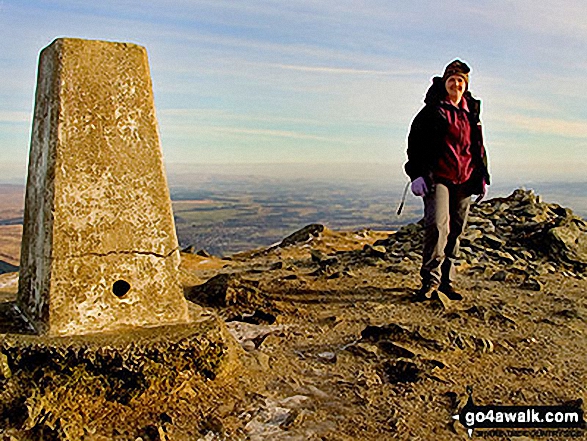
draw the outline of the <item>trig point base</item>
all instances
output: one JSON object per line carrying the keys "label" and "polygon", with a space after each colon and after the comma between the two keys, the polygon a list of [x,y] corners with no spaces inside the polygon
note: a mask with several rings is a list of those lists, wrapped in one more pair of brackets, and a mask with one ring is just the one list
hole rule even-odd
{"label": "trig point base", "polygon": [[162,157],[146,50],[138,45],[64,38],[56,40],[41,52],[30,151],[17,305],[39,333],[51,335],[71,335],[110,331],[139,326],[153,326],[188,322],[187,304],[179,281],[179,251]]}

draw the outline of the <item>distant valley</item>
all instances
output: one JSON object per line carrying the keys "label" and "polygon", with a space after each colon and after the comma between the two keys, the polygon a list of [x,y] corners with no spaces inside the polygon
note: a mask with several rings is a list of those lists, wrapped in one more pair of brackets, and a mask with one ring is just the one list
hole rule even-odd
{"label": "distant valley", "polygon": [[[397,230],[401,225],[418,221],[422,214],[422,202],[408,193],[402,216],[395,215],[404,189],[402,184],[377,185],[354,182],[336,183],[321,181],[245,177],[233,178],[224,176],[219,178],[207,178],[197,185],[171,182],[170,188],[178,236],[181,248],[192,245],[197,249],[204,249],[214,255],[226,255],[263,246],[267,246],[279,241],[294,231],[312,223],[321,223],[334,230],[353,230],[368,229],[386,231]],[[0,238],[2,247],[0,259],[13,264],[17,262],[18,245],[23,213],[23,186],[9,185],[0,185]],[[525,188],[532,188],[546,201],[559,203],[583,217],[587,217],[587,183],[533,183]],[[493,185],[489,197],[508,196],[518,185]]]}

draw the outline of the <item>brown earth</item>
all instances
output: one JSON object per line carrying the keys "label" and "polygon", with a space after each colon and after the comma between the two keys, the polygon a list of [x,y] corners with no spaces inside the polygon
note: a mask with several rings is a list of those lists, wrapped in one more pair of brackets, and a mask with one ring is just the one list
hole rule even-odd
{"label": "brown earth", "polygon": [[[418,243],[422,233],[419,225],[411,225],[394,234],[373,231],[335,232],[320,225],[309,226],[284,240],[280,245],[238,254],[226,259],[182,253],[182,276],[187,298],[217,313],[243,349],[242,358],[246,369],[238,392],[232,386],[220,391],[211,383],[192,383],[189,396],[171,390],[170,399],[184,400],[172,422],[153,421],[151,432],[138,432],[135,439],[186,440],[450,440],[469,439],[462,425],[451,418],[464,407],[470,386],[476,405],[581,405],[587,398],[587,288],[581,250],[545,242],[547,237],[563,236],[568,222],[581,231],[572,238],[578,248],[583,241],[583,224],[568,212],[520,194],[476,207],[469,231],[466,255],[459,266],[457,286],[465,298],[458,303],[439,299],[416,303],[413,294],[418,287]],[[522,441],[539,440],[587,439],[587,432],[580,432],[581,438],[571,438],[572,434],[545,436],[496,436],[489,439]],[[190,404],[209,400],[212,393],[216,405],[198,420],[186,418]],[[0,287],[7,299],[15,288],[15,274],[0,275]],[[531,222],[519,213],[525,210],[537,219]],[[27,431],[11,431],[16,440]],[[54,439],[69,439],[52,431]],[[472,234],[478,225],[484,234]],[[493,227],[492,236],[482,228]],[[87,435],[82,439],[106,439]],[[507,229],[517,221],[520,228]]]}
{"label": "brown earth", "polygon": [[[229,327],[249,352],[259,360],[266,380],[265,405],[253,413],[244,430],[251,439],[404,440],[453,440],[467,438],[463,427],[450,418],[466,403],[468,386],[472,387],[476,405],[556,405],[587,398],[587,321],[586,280],[579,274],[569,277],[557,272],[540,276],[541,290],[522,288],[522,279],[513,277],[505,281],[490,280],[494,272],[480,273],[477,268],[463,264],[458,276],[458,286],[465,296],[462,302],[413,302],[413,293],[418,287],[418,263],[407,259],[393,265],[381,258],[360,259],[341,272],[324,271],[312,258],[310,250],[319,250],[331,256],[339,250],[362,252],[365,244],[372,244],[383,235],[377,232],[337,233],[328,230],[302,244],[236,256],[220,271],[234,275],[233,291],[252,291],[256,295],[230,296],[235,303],[216,308],[228,322]],[[193,268],[203,280],[213,275],[213,270]],[[192,298],[202,298],[202,288],[196,288]],[[242,324],[242,320],[260,324]]]}

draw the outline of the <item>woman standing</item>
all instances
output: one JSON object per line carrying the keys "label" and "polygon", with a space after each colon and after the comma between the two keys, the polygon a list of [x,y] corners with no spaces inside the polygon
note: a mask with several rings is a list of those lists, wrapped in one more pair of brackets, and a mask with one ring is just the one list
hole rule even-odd
{"label": "woman standing", "polygon": [[442,77],[435,77],[425,97],[425,106],[413,120],[408,138],[408,161],[404,168],[412,181],[411,188],[414,195],[423,197],[425,229],[423,248],[423,260],[421,270],[422,286],[417,293],[417,300],[430,299],[438,289],[451,300],[461,300],[462,296],[454,288],[455,266],[459,248],[459,238],[465,229],[471,195],[478,194],[477,203],[486,195],[486,187],[490,182],[480,120],[480,101],[472,97],[468,90],[470,69],[463,61],[455,60],[446,67]]}

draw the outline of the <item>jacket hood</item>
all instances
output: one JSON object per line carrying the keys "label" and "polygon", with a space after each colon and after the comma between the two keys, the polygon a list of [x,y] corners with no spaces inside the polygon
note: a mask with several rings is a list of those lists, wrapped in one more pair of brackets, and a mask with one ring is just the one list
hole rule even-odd
{"label": "jacket hood", "polygon": [[432,79],[432,84],[427,91],[424,101],[425,104],[437,104],[446,97],[447,93],[442,78],[437,76]]}

